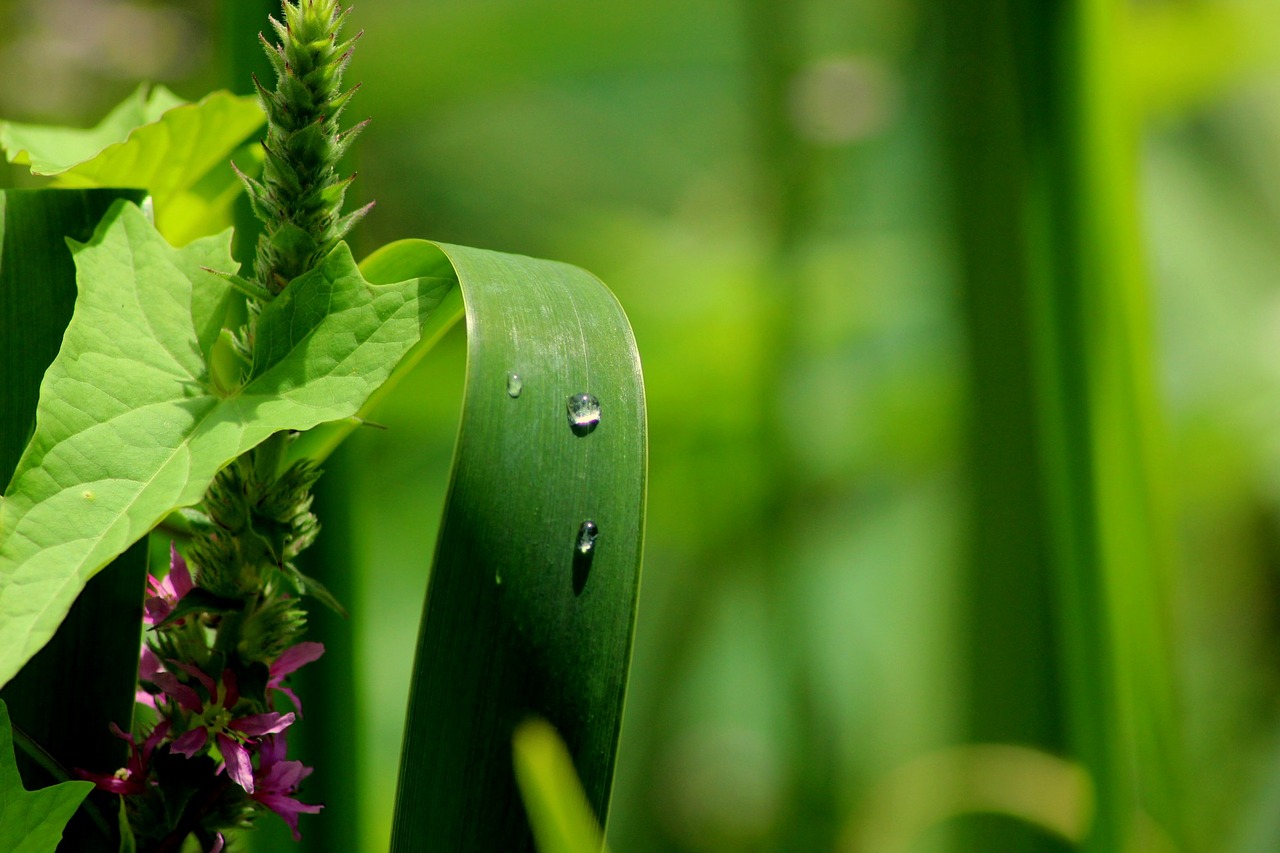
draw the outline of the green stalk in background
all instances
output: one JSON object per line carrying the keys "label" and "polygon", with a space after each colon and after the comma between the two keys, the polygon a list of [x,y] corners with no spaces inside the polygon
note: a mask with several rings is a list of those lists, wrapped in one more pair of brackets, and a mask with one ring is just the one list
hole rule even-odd
{"label": "green stalk in background", "polygon": [[1088,369],[1098,542],[1106,605],[1102,630],[1113,638],[1118,737],[1125,750],[1116,758],[1130,765],[1137,811],[1128,816],[1126,843],[1140,844],[1153,831],[1185,844],[1188,830],[1182,823],[1185,768],[1174,677],[1169,584],[1174,548],[1164,472],[1164,422],[1155,375],[1151,301],[1138,203],[1139,127],[1123,59],[1130,22],[1129,5],[1108,0],[1080,0],[1063,38],[1066,49],[1061,74],[1066,88],[1064,125],[1076,131],[1064,153],[1062,171],[1073,176],[1076,188],[1073,234],[1086,335],[1084,368]]}
{"label": "green stalk in background", "polygon": [[[957,230],[972,354],[974,533],[967,592],[971,702],[967,737],[977,740],[1021,742],[1072,755],[1091,773],[1097,808],[1085,849],[1114,852],[1153,836],[1183,837],[1177,818],[1180,766],[1164,579],[1171,558],[1158,481],[1160,414],[1153,377],[1147,293],[1136,201],[1136,136],[1118,62],[1123,5],[1105,0],[1082,0],[1063,8],[1012,0],[980,4],[938,4],[946,27],[944,78]],[[1003,828],[975,835],[972,849],[1010,848]],[[1039,843],[1024,835],[1022,849],[1035,849]]]}
{"label": "green stalk in background", "polygon": [[[945,127],[970,367],[968,464],[970,532],[968,557],[960,585],[964,607],[962,655],[968,690],[961,725],[962,738],[972,742],[1025,744],[1056,752],[1066,748],[1050,519],[1043,466],[1035,333],[1031,308],[1033,278],[1042,253],[1025,227],[1034,192],[1030,168],[1037,120],[1044,110],[1035,102],[1047,94],[1047,70],[1026,69],[1025,38],[1008,2],[962,4],[939,2],[943,39],[941,109]],[[1005,819],[968,818],[957,827],[961,849],[1055,850],[1049,838]]]}
{"label": "green stalk in background", "polygon": [[786,387],[799,363],[801,335],[799,308],[804,302],[803,280],[798,268],[814,216],[814,151],[799,136],[791,107],[792,88],[805,58],[800,11],[785,0],[746,0],[742,7],[750,66],[748,100],[760,211],[760,236],[764,246],[759,318],[763,357],[758,400],[759,458],[764,486],[746,550],[758,553],[778,678],[793,717],[788,722],[788,762],[783,815],[772,831],[777,849],[830,849],[835,842],[841,817],[836,766],[838,726],[823,703],[810,645],[802,640],[807,634],[807,616],[795,594],[795,564],[790,545],[799,539],[808,487],[789,429]]}

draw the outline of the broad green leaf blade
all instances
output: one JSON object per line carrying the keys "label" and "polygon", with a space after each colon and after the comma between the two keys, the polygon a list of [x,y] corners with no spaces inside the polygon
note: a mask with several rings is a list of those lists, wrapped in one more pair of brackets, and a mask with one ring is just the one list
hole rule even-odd
{"label": "broad green leaf blade", "polygon": [[[421,274],[438,269],[441,251],[455,269],[466,308],[468,339],[467,382],[452,479],[430,584],[414,669],[391,850],[531,850],[533,842],[517,789],[508,746],[517,725],[532,714],[545,719],[562,734],[592,810],[603,820],[607,813],[630,654],[639,581],[646,459],[644,394],[638,357],[627,319],[613,296],[593,275],[565,264],[412,240],[370,257],[365,269],[419,259]],[[593,394],[600,403],[600,422],[591,431],[571,429],[567,407],[571,395]],[[579,551],[580,533],[589,521],[598,534]],[[520,376],[519,390],[509,385],[511,373]]]}
{"label": "broad green leaf blade", "polygon": [[80,130],[9,124],[0,125],[0,143],[14,162],[30,162],[34,174],[54,176],[58,186],[74,188],[103,187],[145,188],[155,201],[157,228],[175,245],[183,245],[195,238],[217,232],[231,224],[231,205],[242,186],[228,162],[234,157],[244,172],[253,173],[261,166],[261,146],[245,144],[266,120],[255,98],[217,91],[196,103],[185,103],[158,86],[144,103],[140,92],[116,109],[96,129]]}
{"label": "broad green leaf blade", "polygon": [[[145,571],[145,548],[121,556],[92,580],[53,639],[1,692],[14,724],[62,766],[108,771],[124,765],[126,744],[109,734],[110,721],[128,729],[133,712]],[[74,260],[64,238],[87,241],[112,203],[121,197],[142,199],[140,190],[40,190],[10,190],[0,193],[0,377],[0,482],[8,482],[34,426],[39,389],[44,371],[56,356],[76,299]],[[87,820],[74,820],[65,832],[69,848],[88,851],[101,844],[101,831]],[[30,761],[19,765],[30,788],[61,781]]]}
{"label": "broad green leaf blade", "polygon": [[515,771],[522,797],[540,853],[600,853],[603,846],[603,837],[588,804],[563,743],[553,728],[544,721],[535,719],[521,724],[515,731],[513,746]]}
{"label": "broad green leaf blade", "polygon": [[58,174],[93,159],[110,146],[124,142],[135,129],[158,120],[167,111],[186,102],[162,86],[149,87],[143,84],[93,128],[83,129],[0,122],[0,145],[11,163],[30,166],[33,174],[42,175]]}
{"label": "broad green leaf blade", "polygon": [[[289,454],[291,459],[309,458],[321,462],[334,451],[344,438],[361,424],[359,419],[374,411],[380,402],[394,392],[399,383],[464,315],[463,302],[459,288],[451,288],[442,301],[428,319],[417,342],[402,359],[388,379],[374,391],[355,418],[325,423],[301,435],[291,447]],[[361,274],[373,284],[387,284],[420,276],[455,279],[455,273],[444,255],[424,247],[424,241],[406,240],[387,245],[360,263]]]}
{"label": "broad green leaf blade", "polygon": [[13,740],[6,706],[0,701],[0,849],[14,853],[53,853],[62,837],[63,829],[94,785],[86,781],[70,781],[31,792],[24,790],[14,759]]}
{"label": "broad green leaf blade", "polygon": [[226,237],[201,239],[180,250],[170,247],[134,206],[119,203],[105,218],[92,242],[75,248],[80,294],[61,349],[42,384],[35,437],[24,453],[0,509],[0,686],[49,639],[86,581],[174,509],[196,503],[218,469],[277,431],[307,429],[322,422],[352,416],[416,341],[423,322],[452,286],[452,281],[420,279],[372,287],[360,275],[344,243],[262,312],[259,324],[260,357],[247,384],[228,397],[220,397],[210,380],[207,358],[234,297],[225,282],[205,269],[233,270]]}

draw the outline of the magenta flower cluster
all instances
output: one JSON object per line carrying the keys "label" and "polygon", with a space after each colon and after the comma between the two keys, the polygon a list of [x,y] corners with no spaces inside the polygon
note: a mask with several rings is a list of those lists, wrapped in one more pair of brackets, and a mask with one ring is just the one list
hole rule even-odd
{"label": "magenta flower cluster", "polygon": [[[210,853],[223,850],[225,827],[251,821],[256,812],[269,810],[280,816],[299,840],[298,815],[318,813],[323,806],[303,803],[294,795],[313,769],[287,757],[286,730],[302,715],[301,702],[285,681],[293,672],[323,655],[324,645],[316,642],[294,642],[268,661],[245,659],[239,651],[225,652],[218,638],[244,632],[245,626],[191,603],[202,595],[182,555],[171,546],[169,572],[162,580],[150,575],[143,613],[148,635],[140,654],[138,704],[152,709],[153,721],[140,727],[147,734],[140,740],[112,723],[112,733],[129,745],[127,764],[113,773],[78,772],[100,789],[124,797],[126,810],[139,817],[173,814],[172,803],[163,802],[170,789],[183,791],[181,815],[168,821],[135,820],[130,823],[152,827],[152,837],[134,838],[138,851],[165,849],[194,832]],[[281,712],[274,707],[277,697],[286,697],[295,710]],[[246,676],[259,686],[248,695],[241,685]],[[202,796],[189,796],[193,786]]]}

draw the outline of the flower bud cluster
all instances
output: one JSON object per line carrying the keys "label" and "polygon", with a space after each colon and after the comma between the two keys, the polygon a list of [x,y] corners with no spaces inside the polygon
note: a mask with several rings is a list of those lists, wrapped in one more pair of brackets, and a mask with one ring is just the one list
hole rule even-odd
{"label": "flower bud cluster", "polygon": [[[147,628],[140,664],[138,702],[152,709],[150,721],[136,726],[136,734],[113,729],[129,746],[128,765],[112,774],[80,772],[102,789],[122,795],[135,850],[141,853],[176,851],[193,835],[209,853],[223,850],[225,829],[246,825],[267,810],[282,816],[298,839],[298,815],[320,811],[321,806],[303,804],[293,796],[311,769],[286,758],[286,731],[302,714],[301,702],[285,682],[289,675],[324,652],[320,643],[301,641],[307,619],[298,599],[306,594],[342,611],[322,585],[300,573],[294,561],[315,539],[320,526],[311,511],[311,489],[321,472],[311,461],[285,463],[290,436],[279,433],[228,465],[213,479],[199,510],[186,514],[193,533],[182,554],[173,547],[167,576],[149,578],[144,620]],[[356,39],[337,40],[347,15],[334,0],[283,0],[283,23],[270,19],[280,44],[262,41],[278,79],[273,92],[254,79],[268,122],[262,180],[240,174],[264,230],[258,244],[252,283],[231,277],[248,298],[249,321],[236,338],[237,351],[251,365],[256,319],[263,304],[319,263],[369,207],[341,216],[345,192],[354,177],[339,178],[337,164],[364,124],[342,132],[337,123],[354,90],[342,91],[342,77]]]}
{"label": "flower bud cluster", "polygon": [[[201,568],[193,571],[176,547],[171,545],[169,572],[163,579],[150,575],[143,619],[147,629],[140,662],[138,703],[152,709],[149,722],[140,725],[142,743],[113,725],[113,733],[129,744],[128,764],[111,775],[79,771],[101,789],[123,796],[134,848],[142,853],[179,849],[186,838],[194,834],[207,852],[222,850],[225,829],[249,824],[268,809],[280,815],[299,839],[298,814],[318,812],[322,806],[305,804],[295,798],[298,783],[312,771],[300,762],[285,760],[285,732],[301,715],[301,703],[285,683],[287,676],[324,653],[321,643],[292,641],[301,633],[302,614],[288,593],[272,593],[269,588],[237,597],[219,595],[204,586]],[[278,698],[285,697],[295,710],[277,710]]]}
{"label": "flower bud cluster", "polygon": [[362,122],[343,132],[338,120],[356,89],[342,90],[342,79],[358,36],[340,43],[338,37],[348,14],[333,0],[303,0],[283,5],[284,23],[270,19],[280,42],[274,46],[260,36],[277,77],[276,90],[268,91],[255,77],[259,98],[268,118],[265,164],[261,181],[242,176],[257,215],[264,222],[264,232],[258,243],[254,272],[258,282],[274,295],[282,291],[293,279],[313,268],[369,210],[369,205],[344,216],[340,214],[347,188],[355,176],[338,177],[338,162],[367,122]]}

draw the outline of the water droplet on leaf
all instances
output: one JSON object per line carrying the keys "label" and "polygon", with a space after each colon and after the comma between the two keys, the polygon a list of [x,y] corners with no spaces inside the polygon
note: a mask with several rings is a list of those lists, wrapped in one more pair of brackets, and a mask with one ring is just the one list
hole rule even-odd
{"label": "water droplet on leaf", "polygon": [[595,552],[595,541],[600,532],[594,521],[588,520],[582,523],[578,532],[573,555],[573,587],[575,595],[581,595],[587,582]]}
{"label": "water droplet on leaf", "polygon": [[569,397],[567,403],[567,410],[570,427],[574,434],[580,436],[586,435],[593,431],[599,423],[601,418],[601,409],[599,401],[594,395],[587,393],[580,393]]}
{"label": "water droplet on leaf", "polygon": [[506,383],[507,394],[512,398],[517,398],[521,395],[523,387],[523,381],[519,375],[515,373],[510,373],[507,377],[507,385]]}

